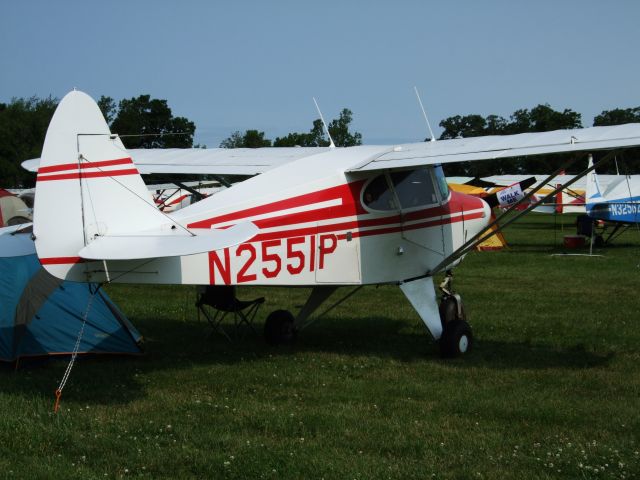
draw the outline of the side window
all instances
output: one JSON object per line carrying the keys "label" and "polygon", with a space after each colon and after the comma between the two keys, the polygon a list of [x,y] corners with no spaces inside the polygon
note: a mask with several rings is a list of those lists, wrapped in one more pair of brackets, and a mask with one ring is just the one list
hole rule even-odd
{"label": "side window", "polygon": [[437,183],[443,200],[447,199],[449,194],[449,190],[445,175],[441,165],[437,165],[434,169],[435,174]]}
{"label": "side window", "polygon": [[382,211],[397,210],[394,194],[390,189],[385,174],[382,174],[369,183],[365,189],[363,195],[363,202],[369,209]]}
{"label": "side window", "polygon": [[437,203],[437,197],[430,172],[426,167],[414,170],[392,172],[390,175],[402,209],[408,209],[419,206]]}

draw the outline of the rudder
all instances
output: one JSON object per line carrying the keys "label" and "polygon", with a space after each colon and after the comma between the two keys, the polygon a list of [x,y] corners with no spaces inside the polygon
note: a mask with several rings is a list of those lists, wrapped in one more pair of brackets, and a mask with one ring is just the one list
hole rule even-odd
{"label": "rudder", "polygon": [[96,237],[107,233],[112,234],[138,232],[160,228],[167,220],[156,208],[149,192],[120,139],[112,134],[99,108],[91,97],[81,91],[72,91],[64,97],[58,106],[47,131],[37,177],[34,211],[34,234],[37,253],[43,266],[57,278],[80,281],[87,280],[78,252]]}

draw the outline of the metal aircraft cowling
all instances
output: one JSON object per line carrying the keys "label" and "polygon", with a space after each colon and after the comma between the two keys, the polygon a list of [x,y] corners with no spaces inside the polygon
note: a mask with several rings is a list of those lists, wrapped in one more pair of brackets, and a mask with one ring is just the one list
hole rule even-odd
{"label": "metal aircraft cowling", "polygon": [[[38,172],[34,218],[35,245],[42,265],[57,277],[75,281],[215,285],[294,285],[315,287],[296,320],[305,319],[339,285],[398,283],[436,340],[441,339],[456,354],[466,350],[471,337],[458,296],[448,291],[439,312],[432,275],[460,260],[447,259],[489,224],[489,207],[481,199],[449,191],[439,164],[454,161],[640,145],[640,125],[618,129],[585,129],[579,132],[566,131],[403,145],[297,150],[287,149],[247,152],[213,152],[227,173],[233,173],[239,157],[245,172],[251,155],[266,159],[257,166],[262,173],[190,206],[169,214],[158,211],[131,158],[116,135],[112,135],[95,102],[85,93],[73,91],[60,102],[47,133]],[[202,153],[198,153],[198,173],[204,171]]]}

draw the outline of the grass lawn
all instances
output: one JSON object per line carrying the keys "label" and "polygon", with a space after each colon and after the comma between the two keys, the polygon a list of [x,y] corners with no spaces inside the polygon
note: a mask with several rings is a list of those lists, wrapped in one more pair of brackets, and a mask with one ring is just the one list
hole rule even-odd
{"label": "grass lawn", "polygon": [[[640,231],[631,229],[611,247],[597,251],[605,257],[551,256],[564,235],[551,216],[530,214],[505,232],[511,248],[500,252],[471,253],[456,271],[455,288],[463,295],[476,340],[475,349],[462,359],[442,360],[428,333],[397,287],[367,287],[303,332],[294,347],[273,349],[253,335],[232,344],[220,335],[209,336],[205,322],[197,322],[194,287],[107,286],[107,291],[146,338],[146,356],[130,358],[90,358],[79,360],[63,395],[60,414],[52,414],[53,396],[67,361],[47,361],[14,371],[8,367],[0,369],[0,478],[326,478],[457,478],[499,479],[550,478],[640,478]],[[308,289],[240,289],[239,297],[267,296],[259,315],[259,326],[269,312],[278,308],[294,309],[303,303]],[[566,234],[573,233],[572,217],[564,216]]]}

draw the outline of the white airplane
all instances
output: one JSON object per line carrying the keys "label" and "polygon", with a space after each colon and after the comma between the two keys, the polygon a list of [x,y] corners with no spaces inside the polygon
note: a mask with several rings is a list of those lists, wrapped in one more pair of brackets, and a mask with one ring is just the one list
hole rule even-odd
{"label": "white airplane", "polygon": [[614,180],[610,180],[604,185],[594,170],[587,175],[586,209],[589,216],[595,219],[621,223],[640,223],[640,175],[616,175]]}
{"label": "white airplane", "polygon": [[[471,346],[472,332],[465,320],[460,298],[444,287],[445,295],[439,309],[432,275],[450,269],[460,261],[470,242],[489,225],[490,209],[482,199],[450,191],[441,167],[443,163],[554,153],[617,149],[640,145],[640,124],[504,136],[482,137],[390,146],[363,146],[344,148],[293,148],[144,151],[127,152],[118,136],[111,133],[95,101],[83,92],[73,91],[62,99],[47,131],[37,177],[33,232],[37,253],[43,266],[57,278],[76,281],[160,284],[313,286],[308,302],[296,316],[280,309],[267,318],[272,341],[287,341],[299,326],[341,285],[398,284],[446,355],[462,354]],[[168,214],[158,210],[138,171],[148,171],[152,164],[162,173],[259,174],[190,206]]]}
{"label": "white airplane", "polygon": [[[592,221],[597,220],[604,225],[598,232],[593,231],[593,224],[589,229],[594,236],[594,240],[597,246],[602,246],[610,242],[625,231],[631,225],[640,223],[640,175],[607,175],[605,181],[593,170],[587,175],[586,198],[585,204],[587,215]],[[590,158],[589,165],[593,164],[592,158]]]}

